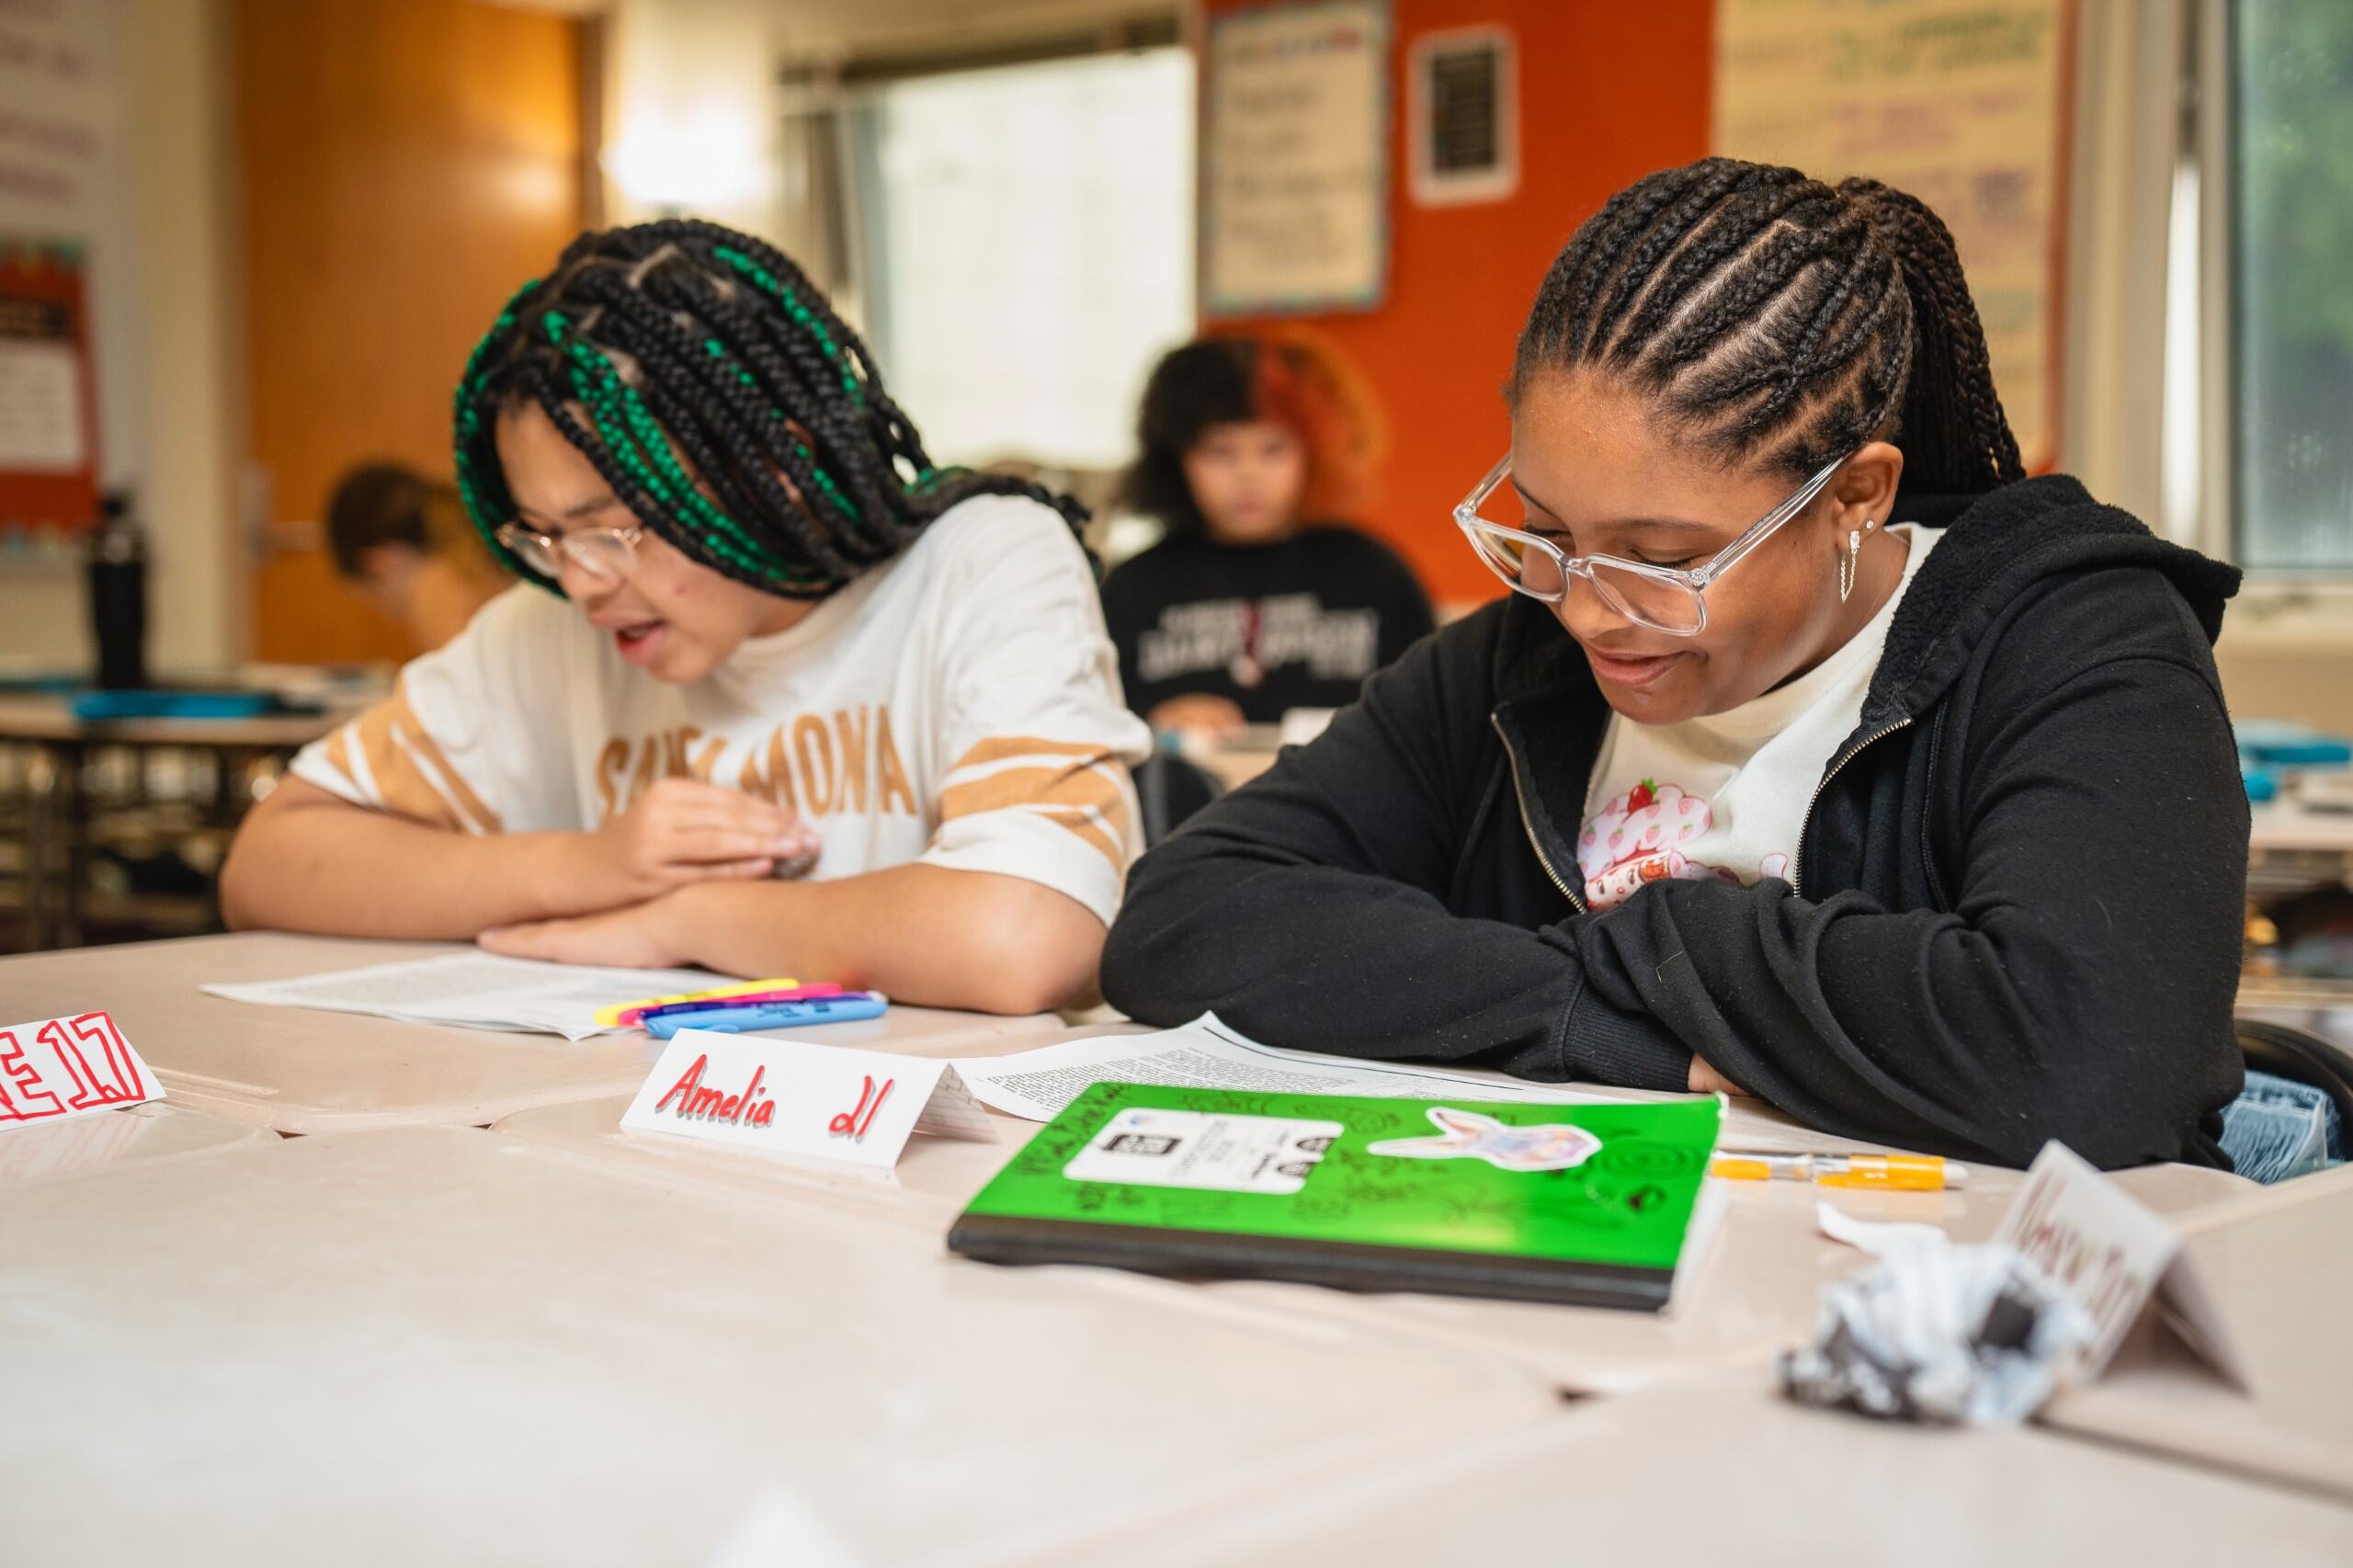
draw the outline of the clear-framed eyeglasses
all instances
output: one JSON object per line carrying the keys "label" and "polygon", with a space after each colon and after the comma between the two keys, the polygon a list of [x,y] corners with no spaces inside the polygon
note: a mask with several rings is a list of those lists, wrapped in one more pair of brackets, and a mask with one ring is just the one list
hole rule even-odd
{"label": "clear-framed eyeglasses", "polygon": [[551,581],[557,579],[566,560],[600,585],[617,584],[628,578],[636,564],[635,544],[644,532],[641,527],[585,528],[556,537],[531,530],[518,522],[507,522],[494,531],[499,542],[529,570]]}
{"label": "clear-framed eyeglasses", "polygon": [[1486,565],[1513,590],[1551,605],[1565,598],[1572,578],[1584,578],[1613,610],[1638,624],[1674,635],[1695,636],[1708,624],[1704,590],[1814,500],[1847,458],[1836,459],[1700,567],[1678,569],[1600,554],[1569,556],[1545,538],[1483,518],[1481,510],[1511,472],[1511,458],[1506,454],[1453,512],[1455,521]]}

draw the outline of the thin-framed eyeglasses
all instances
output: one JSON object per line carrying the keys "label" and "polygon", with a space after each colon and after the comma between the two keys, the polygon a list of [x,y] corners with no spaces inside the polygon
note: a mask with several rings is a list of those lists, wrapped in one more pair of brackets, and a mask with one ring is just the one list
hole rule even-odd
{"label": "thin-framed eyeglasses", "polygon": [[552,581],[559,577],[565,559],[599,584],[617,584],[628,578],[636,562],[635,544],[644,532],[642,527],[585,528],[559,536],[540,533],[512,520],[494,530],[499,543],[531,571]]}
{"label": "thin-framed eyeglasses", "polygon": [[1512,471],[1508,453],[1453,511],[1454,520],[1489,569],[1515,591],[1552,605],[1565,599],[1571,578],[1583,577],[1614,611],[1637,623],[1672,635],[1695,636],[1707,625],[1705,589],[1814,500],[1847,457],[1834,460],[1700,567],[1673,568],[1602,554],[1570,556],[1542,536],[1487,520],[1478,513]]}

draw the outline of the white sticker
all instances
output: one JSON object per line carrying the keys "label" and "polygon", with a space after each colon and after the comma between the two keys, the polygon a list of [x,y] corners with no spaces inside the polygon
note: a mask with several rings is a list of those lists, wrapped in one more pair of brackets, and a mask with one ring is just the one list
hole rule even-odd
{"label": "white sticker", "polygon": [[1345,1129],[1338,1122],[1137,1108],[1120,1110],[1063,1169],[1069,1179],[1282,1195],[1299,1193],[1308,1175]]}
{"label": "white sticker", "polygon": [[1435,1106],[1428,1108],[1427,1117],[1440,1131],[1437,1136],[1385,1141],[1369,1146],[1371,1154],[1430,1159],[1476,1158],[1508,1172],[1542,1172],[1571,1168],[1580,1165],[1601,1148],[1601,1140],[1586,1129],[1563,1122],[1524,1126],[1509,1125],[1481,1112]]}

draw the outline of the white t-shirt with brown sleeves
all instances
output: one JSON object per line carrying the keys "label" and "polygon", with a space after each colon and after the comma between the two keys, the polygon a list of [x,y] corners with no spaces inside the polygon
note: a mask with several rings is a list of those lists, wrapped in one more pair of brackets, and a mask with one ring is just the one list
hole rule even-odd
{"label": "white t-shirt with brown sleeves", "polygon": [[747,640],[712,674],[688,687],[666,684],[625,661],[573,605],[523,585],[488,604],[459,638],[404,668],[395,695],[301,753],[293,772],[342,799],[472,834],[596,829],[662,778],[697,778],[756,793],[797,813],[824,843],[814,879],[840,878],[914,863],[1022,877],[1064,892],[1109,922],[1141,838],[1128,767],[1148,754],[1150,733],[1124,706],[1091,568],[1060,516],[1029,498],[982,495],[951,507],[898,559],[855,580],[784,632]]}

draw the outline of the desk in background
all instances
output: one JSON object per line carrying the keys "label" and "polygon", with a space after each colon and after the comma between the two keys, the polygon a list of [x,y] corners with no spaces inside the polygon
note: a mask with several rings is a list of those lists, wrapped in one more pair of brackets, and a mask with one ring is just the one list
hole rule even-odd
{"label": "desk in background", "polygon": [[28,951],[84,941],[94,817],[88,775],[94,755],[111,748],[138,752],[179,751],[196,754],[210,775],[209,828],[222,833],[233,828],[248,802],[247,770],[256,762],[285,759],[333,728],[347,714],[337,711],[217,719],[135,719],[92,722],[75,717],[68,701],[59,696],[0,693],[0,746],[27,750],[21,945]]}

